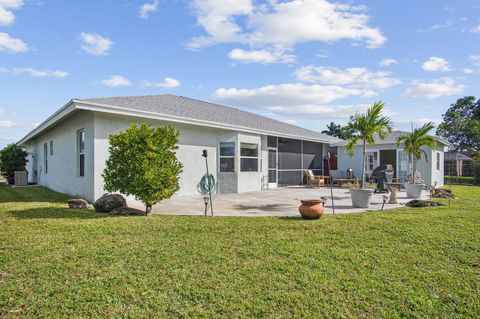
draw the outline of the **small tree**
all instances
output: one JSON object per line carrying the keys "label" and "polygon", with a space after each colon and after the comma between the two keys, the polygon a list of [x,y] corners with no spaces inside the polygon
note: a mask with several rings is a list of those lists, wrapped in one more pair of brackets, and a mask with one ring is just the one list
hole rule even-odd
{"label": "small tree", "polygon": [[26,158],[28,154],[24,149],[15,144],[9,144],[0,151],[0,171],[1,175],[8,179],[12,177],[15,171],[24,171],[27,162]]}
{"label": "small tree", "polygon": [[139,127],[134,124],[130,128],[117,134],[110,135],[109,139],[110,145],[109,149],[110,155],[106,163],[106,167],[102,175],[105,182],[105,189],[110,192],[118,192],[128,195],[132,195],[138,200],[145,204],[147,216],[151,211],[152,205],[171,197],[179,188],[179,175],[182,171],[183,165],[175,158],[179,140],[179,132],[170,126],[153,128],[149,125],[143,124]]}
{"label": "small tree", "polygon": [[377,135],[383,141],[392,130],[392,123],[390,118],[382,115],[384,107],[384,103],[381,101],[377,101],[369,108],[365,114],[357,114],[351,118],[347,126],[354,134],[346,140],[349,142],[344,146],[346,150],[353,158],[354,154],[354,149],[358,146],[359,142],[362,142],[363,153],[362,160],[362,173],[361,188],[365,187],[366,156],[366,144],[374,144],[374,140]]}
{"label": "small tree", "polygon": [[421,159],[423,154],[428,164],[428,155],[426,151],[422,147],[426,146],[432,149],[436,148],[436,138],[428,134],[432,130],[434,129],[434,125],[430,122],[420,127],[415,128],[412,133],[411,133],[398,137],[397,141],[397,145],[403,144],[404,150],[409,156],[413,163],[412,174],[412,178],[411,182],[416,183],[416,178],[415,173],[417,169],[417,161]]}

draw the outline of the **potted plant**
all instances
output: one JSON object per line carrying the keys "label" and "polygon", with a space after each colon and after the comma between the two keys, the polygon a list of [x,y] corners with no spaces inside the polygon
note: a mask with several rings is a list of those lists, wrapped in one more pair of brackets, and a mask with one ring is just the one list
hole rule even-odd
{"label": "potted plant", "polygon": [[324,211],[325,200],[326,199],[323,198],[319,199],[310,199],[300,200],[301,204],[299,207],[299,211],[303,218],[306,219],[318,219],[322,216]]}
{"label": "potted plant", "polygon": [[374,191],[375,190],[366,188],[365,178],[366,164],[366,148],[367,144],[374,144],[376,136],[381,140],[385,139],[388,133],[392,132],[392,124],[391,119],[383,115],[384,103],[381,101],[377,101],[370,107],[365,114],[357,114],[351,118],[347,126],[349,130],[354,134],[346,140],[349,142],[344,146],[348,154],[353,157],[355,148],[361,143],[363,152],[362,155],[362,171],[360,187],[356,188],[354,187],[350,188],[352,203],[353,207],[364,208],[369,208],[371,197]]}
{"label": "potted plant", "polygon": [[435,126],[430,122],[416,128],[411,133],[398,137],[397,142],[397,146],[403,145],[404,150],[412,161],[412,172],[409,178],[404,185],[406,189],[407,197],[416,199],[421,197],[422,191],[425,185],[418,179],[417,172],[417,161],[421,159],[423,154],[427,163],[428,163],[428,155],[424,148],[427,147],[433,150],[436,146],[436,139],[432,136],[428,134]]}

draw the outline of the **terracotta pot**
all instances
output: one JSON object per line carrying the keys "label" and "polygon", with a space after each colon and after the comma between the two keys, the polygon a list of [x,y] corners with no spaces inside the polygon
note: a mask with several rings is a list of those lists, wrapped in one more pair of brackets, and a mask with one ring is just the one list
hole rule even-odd
{"label": "terracotta pot", "polygon": [[299,211],[303,218],[308,219],[318,219],[323,215],[324,209],[323,203],[321,200],[311,199],[309,200],[300,200],[302,204],[299,207]]}

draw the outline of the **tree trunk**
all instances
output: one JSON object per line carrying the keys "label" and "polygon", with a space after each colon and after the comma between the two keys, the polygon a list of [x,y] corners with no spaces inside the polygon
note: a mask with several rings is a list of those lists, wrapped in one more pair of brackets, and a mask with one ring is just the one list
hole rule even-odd
{"label": "tree trunk", "polygon": [[416,173],[417,161],[414,157],[413,160],[413,172],[412,176],[413,184],[417,183],[416,182]]}
{"label": "tree trunk", "polygon": [[365,185],[365,181],[366,163],[366,142],[364,138],[363,143],[363,150],[362,167],[362,173],[361,188],[364,189]]}
{"label": "tree trunk", "polygon": [[144,213],[148,216],[151,212],[152,208],[152,205],[148,204],[146,206],[146,213]]}

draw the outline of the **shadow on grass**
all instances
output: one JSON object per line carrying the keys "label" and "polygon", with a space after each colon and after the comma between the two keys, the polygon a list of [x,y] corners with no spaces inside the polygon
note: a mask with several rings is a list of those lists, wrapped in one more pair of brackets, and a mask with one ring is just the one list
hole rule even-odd
{"label": "shadow on grass", "polygon": [[144,212],[134,209],[129,208],[129,214],[116,214],[98,213],[92,210],[80,209],[56,208],[33,208],[31,209],[19,210],[7,212],[6,215],[18,219],[87,219],[110,218],[118,218],[133,217],[144,216]]}

